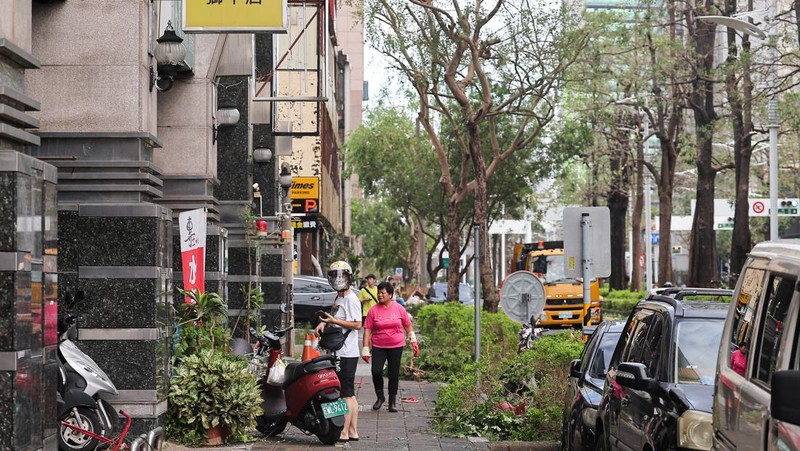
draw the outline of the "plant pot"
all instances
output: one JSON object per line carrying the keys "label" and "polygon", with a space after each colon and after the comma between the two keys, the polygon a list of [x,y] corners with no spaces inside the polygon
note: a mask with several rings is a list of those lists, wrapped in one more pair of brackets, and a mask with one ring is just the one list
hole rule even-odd
{"label": "plant pot", "polygon": [[217,426],[211,428],[207,430],[207,436],[206,440],[204,444],[211,446],[221,446],[224,442],[225,432],[227,428],[221,426]]}

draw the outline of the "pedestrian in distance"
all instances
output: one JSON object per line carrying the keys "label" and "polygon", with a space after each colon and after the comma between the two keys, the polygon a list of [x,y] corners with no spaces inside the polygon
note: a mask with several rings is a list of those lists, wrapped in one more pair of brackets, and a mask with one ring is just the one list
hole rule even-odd
{"label": "pedestrian in distance", "polygon": [[[345,330],[357,330],[362,328],[361,306],[357,296],[350,288],[352,277],[352,270],[349,264],[343,261],[336,261],[330,265],[327,277],[332,288],[337,291],[337,296],[330,314],[320,311],[318,314],[320,322],[315,329],[318,336],[327,324],[332,324]],[[339,442],[357,441],[359,437],[357,425],[358,417],[358,403],[355,396],[355,374],[359,356],[358,343],[358,332],[348,334],[342,347],[334,353],[340,361],[337,373],[341,386],[340,396],[347,402],[349,413],[344,416],[344,424]]]}
{"label": "pedestrian in distance", "polygon": [[744,342],[740,344],[739,348],[734,351],[733,352],[730,357],[730,364],[733,370],[738,374],[744,377],[746,372],[747,364],[747,357],[748,343]]}
{"label": "pedestrian in distance", "polygon": [[359,299],[361,303],[362,311],[362,324],[371,308],[378,303],[378,298],[377,296],[378,290],[375,284],[376,280],[376,275],[369,273],[365,279],[366,285],[361,289]]}
{"label": "pedestrian in distance", "polygon": [[397,412],[397,396],[399,385],[399,373],[402,354],[406,341],[406,334],[411,344],[415,357],[419,356],[419,348],[411,320],[405,308],[392,299],[394,288],[389,282],[383,282],[378,285],[378,304],[369,310],[364,324],[363,345],[361,353],[362,357],[367,363],[371,363],[371,372],[377,398],[372,408],[376,410],[380,409],[385,401],[383,371],[384,364],[388,363],[388,391],[389,395],[388,410],[392,412]]}

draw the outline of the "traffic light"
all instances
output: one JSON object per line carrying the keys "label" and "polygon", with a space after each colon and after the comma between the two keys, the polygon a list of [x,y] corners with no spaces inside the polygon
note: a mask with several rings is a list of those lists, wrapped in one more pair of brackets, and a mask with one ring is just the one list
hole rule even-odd
{"label": "traffic light", "polygon": [[778,214],[781,215],[798,216],[798,205],[800,202],[797,198],[790,198],[788,199],[780,199],[779,203]]}
{"label": "traffic light", "polygon": [[672,246],[672,253],[675,254],[679,254],[681,251],[681,246]]}

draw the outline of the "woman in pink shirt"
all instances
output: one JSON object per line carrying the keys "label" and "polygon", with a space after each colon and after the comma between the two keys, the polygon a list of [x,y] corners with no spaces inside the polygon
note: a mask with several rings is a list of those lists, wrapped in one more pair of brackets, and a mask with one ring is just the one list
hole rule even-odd
{"label": "woman in pink shirt", "polygon": [[371,372],[377,398],[372,410],[379,410],[385,401],[383,386],[383,365],[388,361],[389,396],[388,411],[397,413],[396,398],[398,392],[400,364],[407,334],[414,352],[414,357],[419,356],[419,348],[410,318],[404,307],[391,299],[394,291],[392,284],[382,281],[378,286],[378,303],[369,310],[364,323],[362,358],[369,363],[372,356]]}
{"label": "woman in pink shirt", "polygon": [[747,363],[747,350],[748,346],[746,342],[743,342],[738,349],[734,351],[731,355],[730,360],[730,364],[733,370],[741,376],[745,376],[746,369]]}

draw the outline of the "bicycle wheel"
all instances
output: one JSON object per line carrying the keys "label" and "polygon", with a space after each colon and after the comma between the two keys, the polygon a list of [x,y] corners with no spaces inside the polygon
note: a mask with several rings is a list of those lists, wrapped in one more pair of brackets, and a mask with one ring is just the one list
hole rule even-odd
{"label": "bicycle wheel", "polygon": [[73,411],[69,411],[59,419],[59,431],[58,435],[59,449],[63,451],[76,450],[94,451],[98,444],[98,440],[76,430],[74,427],[78,427],[95,434],[102,435],[104,434],[102,423],[96,411],[92,409],[84,407],[76,407],[78,418]]}

